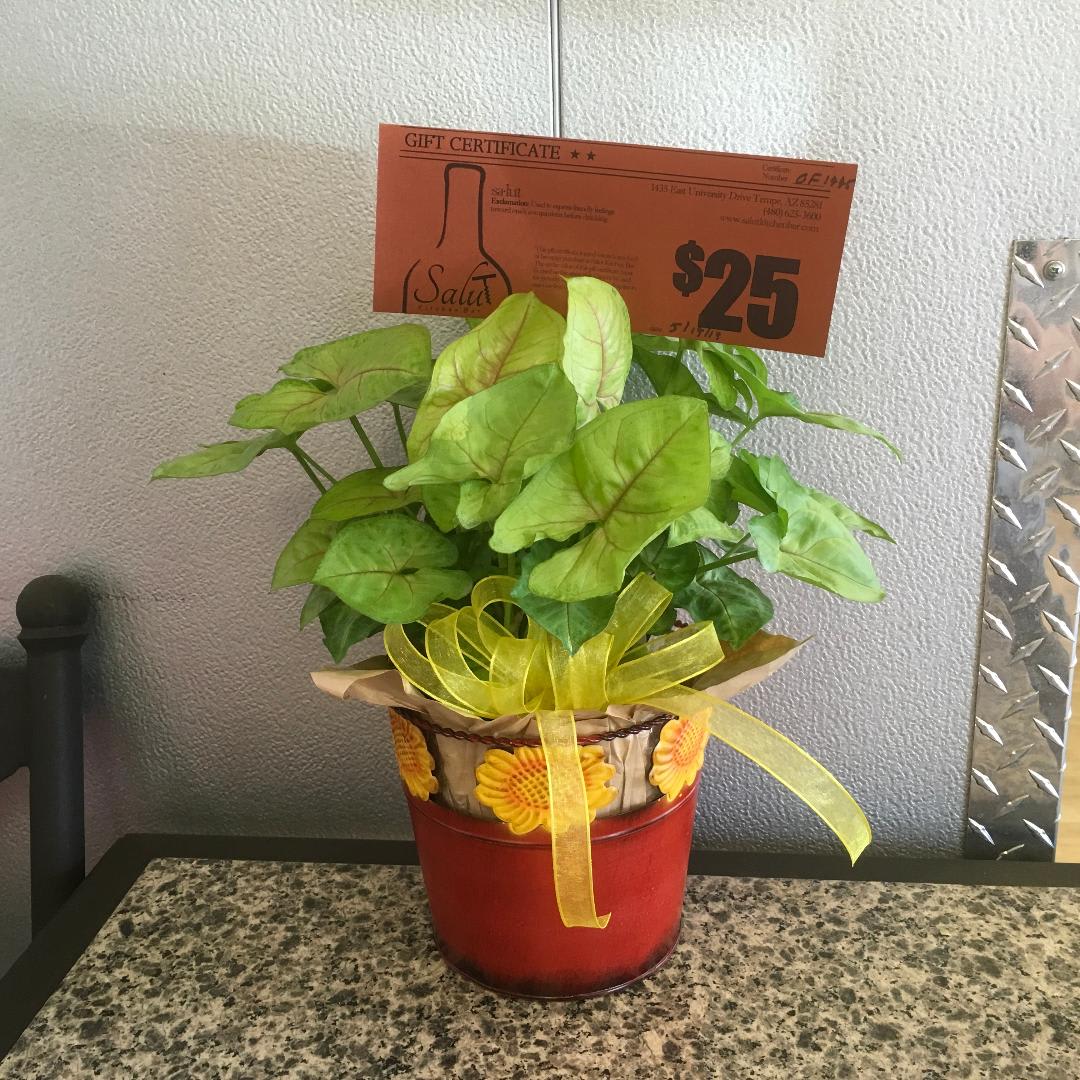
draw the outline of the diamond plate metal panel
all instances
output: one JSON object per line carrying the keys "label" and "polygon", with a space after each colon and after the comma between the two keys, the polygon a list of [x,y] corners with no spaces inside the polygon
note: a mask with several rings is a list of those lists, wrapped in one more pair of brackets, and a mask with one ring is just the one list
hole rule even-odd
{"label": "diamond plate metal panel", "polygon": [[1014,246],[1004,344],[1004,359],[979,644],[965,853],[970,857],[1053,860],[1060,809],[1060,790],[1077,647],[1080,576],[1080,240],[1021,241]]}

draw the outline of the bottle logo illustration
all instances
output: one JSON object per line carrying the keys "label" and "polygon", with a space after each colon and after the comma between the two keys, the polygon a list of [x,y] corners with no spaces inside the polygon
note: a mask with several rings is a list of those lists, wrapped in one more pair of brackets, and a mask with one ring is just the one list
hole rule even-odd
{"label": "bottle logo illustration", "polygon": [[466,163],[449,163],[444,170],[444,213],[441,233],[436,244],[412,264],[404,279],[401,311],[409,313],[468,315],[485,313],[495,307],[512,292],[510,280],[504,270],[483,247],[483,204],[486,173],[482,167]]}

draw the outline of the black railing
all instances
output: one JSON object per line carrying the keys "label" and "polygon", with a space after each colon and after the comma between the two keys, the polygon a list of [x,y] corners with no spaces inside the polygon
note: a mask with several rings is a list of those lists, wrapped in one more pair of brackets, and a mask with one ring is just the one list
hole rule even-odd
{"label": "black railing", "polygon": [[65,577],[50,575],[32,580],[17,598],[16,613],[22,630],[18,637],[27,654],[26,677],[19,682],[25,693],[16,693],[14,687],[0,710],[0,781],[25,764],[30,770],[31,926],[36,935],[84,878],[85,872],[85,838],[81,646],[87,634],[89,599],[83,587]]}

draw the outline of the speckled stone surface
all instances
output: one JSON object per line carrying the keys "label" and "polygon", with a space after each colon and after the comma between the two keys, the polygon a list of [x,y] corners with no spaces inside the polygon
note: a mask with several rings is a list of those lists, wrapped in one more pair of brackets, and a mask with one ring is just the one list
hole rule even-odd
{"label": "speckled stone surface", "polygon": [[1074,1080],[1080,1069],[1080,890],[829,882],[695,877],[689,880],[682,942],[668,965],[645,982],[613,996],[582,1002],[545,1004],[503,1000],[444,968],[430,936],[420,872],[412,868],[183,860],[155,860],[2,1064],[2,1078],[134,1077],[173,1078],[356,1077],[555,1078],[588,1076],[608,1080],[665,1077],[1029,1077]]}

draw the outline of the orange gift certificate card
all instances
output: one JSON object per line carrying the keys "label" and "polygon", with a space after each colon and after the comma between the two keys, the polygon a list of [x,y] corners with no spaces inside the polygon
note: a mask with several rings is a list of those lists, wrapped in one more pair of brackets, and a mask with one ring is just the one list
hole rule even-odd
{"label": "orange gift certificate card", "polygon": [[625,298],[635,331],[824,355],[856,173],[856,165],[614,143],[390,125],[380,125],[374,310],[463,317],[485,315],[511,292],[532,291],[550,305],[565,311],[563,277],[590,275],[612,283]]}

